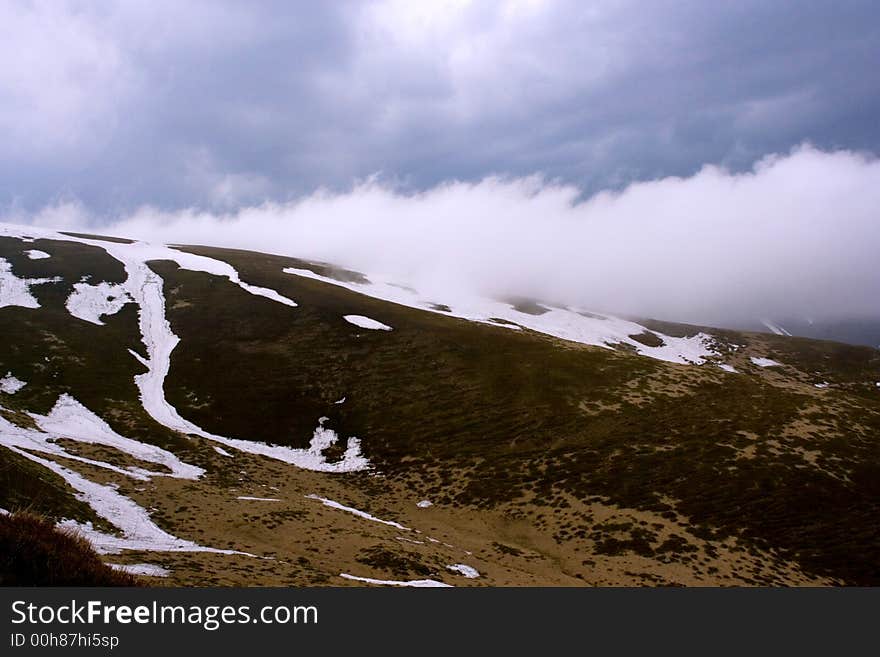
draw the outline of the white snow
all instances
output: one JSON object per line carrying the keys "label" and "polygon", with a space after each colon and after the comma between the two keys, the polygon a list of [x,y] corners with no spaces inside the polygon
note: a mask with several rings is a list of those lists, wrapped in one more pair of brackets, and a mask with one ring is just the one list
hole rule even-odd
{"label": "white snow", "polygon": [[248,496],[239,496],[235,499],[239,500],[252,501],[280,502],[281,500],[277,498],[268,498]]}
{"label": "white snow", "polygon": [[[33,233],[45,239],[74,242],[95,246],[105,250],[110,255],[124,264],[138,262],[142,264],[154,260],[171,260],[184,269],[203,272],[218,276],[225,277],[248,293],[266,298],[296,308],[296,302],[271,289],[252,285],[242,281],[237,270],[226,262],[185,252],[165,245],[156,245],[143,242],[123,243],[76,237],[57,232],[53,230],[7,224],[0,224],[0,234],[28,241],[26,233]],[[131,293],[130,287],[127,281],[122,285]]]}
{"label": "white snow", "polygon": [[3,508],[0,508],[0,515],[11,515],[9,511]]}
{"label": "white snow", "polygon": [[392,586],[407,587],[450,587],[452,586],[435,580],[428,579],[403,581],[389,580],[385,580],[356,576],[346,573],[340,573],[340,577],[347,579],[371,584]]}
{"label": "white snow", "polygon": [[170,571],[160,566],[153,564],[139,563],[137,564],[108,564],[112,569],[135,575],[155,577],[169,577]]}
{"label": "white snow", "polygon": [[7,372],[6,376],[0,379],[0,392],[8,394],[14,394],[27,385],[25,382],[12,375],[12,372]]}
{"label": "white snow", "polygon": [[[369,462],[361,453],[360,440],[354,437],[348,438],[345,451],[341,460],[333,462],[328,462],[322,451],[339,441],[337,433],[322,426],[326,418],[322,418],[312,437],[309,448],[294,448],[240,439],[233,439],[209,433],[179,416],[174,408],[168,404],[161,389],[147,388],[150,398],[146,396],[142,387],[142,399],[147,410],[157,421],[174,430],[189,434],[194,434],[246,453],[256,454],[281,461],[304,469],[321,472],[337,473],[361,471],[369,468]],[[135,377],[140,387],[146,381],[138,377],[148,377],[149,373]],[[223,456],[232,456],[227,451]],[[154,383],[146,379],[147,383]]]}
{"label": "white snow", "polygon": [[[171,472],[169,476],[177,478],[195,480],[205,472],[202,468],[182,462],[177,456],[159,447],[121,436],[114,431],[100,418],[69,395],[62,394],[49,414],[45,416],[29,413],[40,429],[54,438],[67,438],[78,442],[103,445],[117,449],[142,461],[159,464],[167,467]],[[135,468],[132,471],[148,476],[159,476],[163,474]]]}
{"label": "white snow", "polygon": [[478,578],[480,575],[479,571],[472,567],[465,564],[455,564],[447,566],[448,570],[459,573],[466,578],[471,579]]}
{"label": "white snow", "polygon": [[726,364],[718,364],[718,367],[723,370],[730,373],[737,373],[737,371],[732,365]]}
{"label": "white snow", "polygon": [[[655,347],[647,346],[629,336],[644,333],[646,328],[634,322],[607,315],[585,312],[585,309],[551,307],[543,314],[535,315],[519,311],[508,303],[477,297],[462,297],[455,300],[445,300],[451,311],[447,312],[436,309],[436,300],[421,296],[417,291],[387,282],[371,282],[364,283],[341,281],[317,274],[307,269],[283,268],[285,273],[321,281],[372,297],[428,312],[452,316],[514,330],[525,328],[574,342],[609,348],[621,344],[628,345],[643,355],[668,362],[702,364],[708,356],[714,355],[711,336],[701,333],[688,337],[672,337],[653,331],[665,344]],[[502,324],[491,320],[500,319],[512,324]]]}
{"label": "white snow", "polygon": [[263,297],[291,307],[297,307],[298,304],[292,300],[271,289],[251,285],[238,280],[232,280],[235,282],[244,290],[254,295]]}
{"label": "white snow", "polygon": [[[76,531],[90,541],[98,552],[115,553],[122,550],[205,551],[231,554],[236,552],[205,547],[169,534],[153,523],[146,510],[117,491],[115,486],[95,483],[69,468],[34,453],[41,453],[110,470],[137,480],[146,480],[154,476],[168,476],[194,480],[203,473],[203,469],[182,462],[174,455],[166,450],[121,436],[115,432],[102,420],[69,395],[62,394],[48,415],[29,413],[38,429],[19,427],[0,416],[0,444],[62,477],[74,490],[77,498],[89,504],[95,513],[120,530],[121,536],[110,535],[97,530],[90,524],[67,519],[58,525]],[[140,460],[166,466],[171,473],[149,471],[139,467],[121,468],[105,462],[78,456],[67,451],[56,441],[63,438],[80,442],[105,445],[129,454]]]}
{"label": "white snow", "polygon": [[815,387],[819,389],[825,389],[829,387],[829,383],[827,382],[822,382],[820,383],[814,384],[814,388]]}
{"label": "white snow", "polygon": [[17,306],[34,309],[40,307],[39,301],[30,293],[30,286],[34,285],[59,282],[60,277],[29,279],[18,278],[12,271],[11,264],[4,258],[0,256],[0,308],[11,306]]}
{"label": "white snow", "polygon": [[233,457],[233,455],[219,446],[213,446],[214,451],[218,454],[225,457]]}
{"label": "white snow", "polygon": [[347,512],[367,520],[379,523],[410,532],[410,528],[404,526],[397,522],[384,520],[376,517],[366,512],[347,506],[326,498],[321,497],[315,494],[305,495],[306,498],[316,500],[329,507]]}
{"label": "white snow", "polygon": [[762,319],[761,321],[763,325],[767,328],[773,333],[777,335],[786,336],[791,336],[792,334],[785,329],[779,325],[774,323],[767,319]]}
{"label": "white snow", "polygon": [[136,257],[143,263],[152,260],[172,260],[183,269],[208,273],[216,276],[225,277],[242,289],[255,296],[260,296],[291,307],[297,307],[297,303],[274,290],[249,284],[241,280],[239,274],[235,268],[225,262],[204,256],[197,255],[162,245],[155,245],[142,242],[121,245],[113,243],[113,247],[124,247],[109,249],[104,241],[97,244],[104,248],[112,255],[118,259],[117,252],[126,251],[132,257]]}
{"label": "white snow", "polygon": [[750,361],[754,364],[761,367],[768,367],[781,366],[782,364],[778,362],[768,358],[755,357],[751,357]]}
{"label": "white snow", "polygon": [[114,472],[141,481],[147,481],[150,477],[160,473],[154,473],[138,468],[123,468],[104,462],[79,456],[68,452],[61,446],[55,442],[55,437],[40,430],[28,429],[14,425],[4,418],[0,416],[0,444],[12,449],[17,448],[34,452],[62,457],[69,460],[87,464]]}
{"label": "white snow", "polygon": [[103,315],[112,315],[118,312],[124,305],[133,301],[129,295],[121,285],[111,284],[103,281],[96,286],[81,282],[74,284],[74,290],[68,298],[65,305],[72,316],[101,326],[105,323],[99,318]]}
{"label": "white snow", "polygon": [[29,259],[33,260],[46,259],[51,257],[50,254],[40,250],[28,250],[24,252]]}
{"label": "white snow", "polygon": [[428,500],[421,500],[415,505],[419,508],[428,508],[434,505],[432,502]]}
{"label": "white snow", "polygon": [[92,482],[73,471],[50,460],[42,458],[7,442],[6,429],[0,422],[0,442],[19,455],[43,466],[62,477],[76,492],[76,497],[90,505],[97,515],[105,519],[121,531],[123,536],[115,536],[98,531],[90,523],[80,523],[74,520],[63,520],[58,526],[79,533],[90,542],[99,553],[117,553],[122,550],[167,551],[203,551],[230,554],[237,552],[204,547],[189,541],[175,537],[155,525],[146,510],[129,498],[118,493],[113,487]]}
{"label": "white snow", "polygon": [[393,329],[389,326],[365,316],[359,315],[345,315],[343,318],[350,323],[361,328],[372,330],[380,330],[389,331]]}
{"label": "white snow", "polygon": [[344,396],[341,398],[333,403],[337,405],[342,404],[346,401],[346,397]]}

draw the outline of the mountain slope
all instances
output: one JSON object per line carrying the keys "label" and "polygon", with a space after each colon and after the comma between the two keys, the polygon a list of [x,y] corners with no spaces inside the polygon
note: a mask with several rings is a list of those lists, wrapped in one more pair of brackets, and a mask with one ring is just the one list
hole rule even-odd
{"label": "mountain slope", "polygon": [[[531,302],[434,299],[339,268],[278,256],[203,247],[169,248],[6,226],[0,230],[0,258],[9,266],[0,279],[0,377],[26,383],[14,392],[0,392],[0,508],[20,508],[24,495],[65,526],[77,526],[103,551],[123,550],[112,559],[162,564],[178,584],[364,584],[358,579],[449,584],[867,584],[880,582],[880,503],[880,351],[791,337],[626,320]],[[34,249],[50,256],[30,259]]]}

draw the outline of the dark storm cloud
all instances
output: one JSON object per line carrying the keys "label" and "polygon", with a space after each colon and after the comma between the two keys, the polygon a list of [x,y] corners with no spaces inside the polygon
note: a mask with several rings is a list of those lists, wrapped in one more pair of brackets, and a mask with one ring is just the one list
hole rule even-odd
{"label": "dark storm cloud", "polygon": [[64,199],[78,199],[97,213],[124,211],[146,204],[172,209],[192,206],[225,209],[269,199],[285,201],[324,187],[341,190],[374,173],[406,189],[426,189],[448,179],[477,181],[494,172],[516,176],[537,172],[576,186],[584,193],[670,175],[691,175],[708,162],[743,171],[768,152],[784,152],[805,139],[820,147],[880,151],[880,78],[874,72],[880,57],[880,12],[874,3],[747,2],[731,3],[674,2],[450,2],[403,3],[126,3],[116,7],[59,2],[6,4],[0,11],[0,167],[0,202],[30,210]]}

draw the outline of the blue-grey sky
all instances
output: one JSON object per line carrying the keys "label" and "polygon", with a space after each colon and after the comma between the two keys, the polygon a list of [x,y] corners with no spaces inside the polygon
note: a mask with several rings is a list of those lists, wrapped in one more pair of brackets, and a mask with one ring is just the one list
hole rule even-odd
{"label": "blue-grey sky", "polygon": [[880,151],[880,4],[869,1],[600,1],[558,0],[265,2],[137,1],[113,3],[10,0],[0,6],[0,206],[27,211],[74,199],[96,214],[114,215],[145,205],[170,210],[195,207],[221,212],[270,200],[285,202],[324,188],[340,192],[375,174],[399,190],[420,191],[450,180],[476,182],[492,174],[516,177],[535,173],[577,187],[586,197],[598,190],[674,175],[691,176],[707,163],[744,171],[767,153],[783,153],[806,141],[823,150]]}

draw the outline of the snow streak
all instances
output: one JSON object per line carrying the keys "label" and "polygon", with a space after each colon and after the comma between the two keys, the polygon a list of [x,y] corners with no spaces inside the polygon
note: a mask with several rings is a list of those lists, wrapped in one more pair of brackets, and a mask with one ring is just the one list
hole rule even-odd
{"label": "snow streak", "polygon": [[321,497],[315,494],[306,495],[306,499],[311,499],[319,501],[325,506],[347,512],[364,519],[393,527],[405,531],[410,531],[410,528],[404,526],[394,521],[389,521],[378,518],[366,512],[347,506],[326,498]]}
{"label": "snow streak", "polygon": [[404,587],[431,588],[440,587],[450,587],[452,586],[432,579],[412,580],[403,581],[393,580],[384,580],[357,576],[346,573],[340,573],[340,577],[347,579],[371,584],[380,585]]}
{"label": "snow streak", "polygon": [[536,305],[537,313],[525,312],[511,304],[484,298],[464,297],[453,300],[445,299],[442,306],[435,300],[423,297],[417,291],[389,282],[360,282],[342,281],[317,274],[308,269],[284,268],[285,273],[329,283],[374,298],[421,310],[493,325],[512,330],[528,329],[574,342],[608,348],[627,344],[640,354],[660,360],[677,363],[703,364],[709,356],[718,355],[712,350],[712,337],[702,332],[690,337],[675,337],[653,332],[663,343],[657,346],[648,346],[633,338],[647,331],[643,325],[609,315],[598,314],[575,308]]}
{"label": "snow streak", "polygon": [[349,323],[364,329],[389,331],[393,329],[387,325],[365,316],[357,315],[345,315],[343,318]]}

